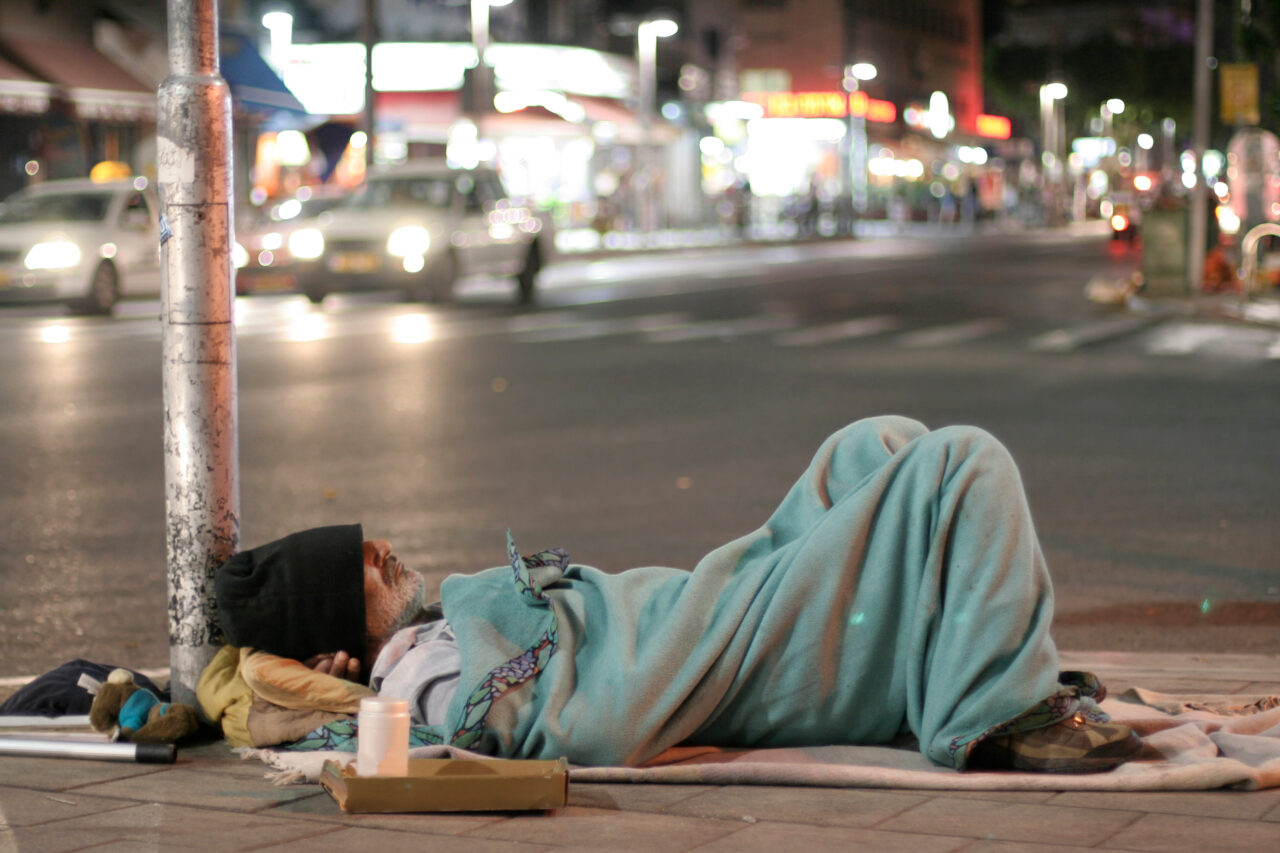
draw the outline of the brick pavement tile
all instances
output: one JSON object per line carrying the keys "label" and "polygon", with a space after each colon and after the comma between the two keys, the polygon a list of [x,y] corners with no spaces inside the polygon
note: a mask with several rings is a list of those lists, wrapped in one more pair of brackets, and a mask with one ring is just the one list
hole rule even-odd
{"label": "brick pavement tile", "polygon": [[162,772],[162,766],[127,762],[50,758],[18,757],[6,757],[0,763],[0,784],[24,788],[51,791],[59,791],[90,784]]}
{"label": "brick pavement tile", "polygon": [[1042,842],[1049,840],[1087,846],[1098,844],[1136,820],[1138,816],[1130,812],[1063,807],[1029,803],[1005,803],[953,798],[943,795],[928,801],[904,813],[876,825],[875,829],[926,834],[941,834],[991,840]]}
{"label": "brick pavement tile", "polygon": [[1280,822],[1280,806],[1278,806],[1263,816],[1262,820]]}
{"label": "brick pavement tile", "polygon": [[660,812],[681,801],[707,793],[711,788],[705,785],[627,784],[571,784],[569,790],[568,805],[632,812]]}
{"label": "brick pavement tile", "polygon": [[49,853],[78,850],[95,845],[107,845],[93,849],[150,850],[211,850],[227,851],[255,849],[266,844],[308,837],[331,830],[331,825],[318,825],[307,822],[264,818],[258,816],[161,804],[146,804],[28,827],[20,827],[9,831],[16,850]]}
{"label": "brick pavement tile", "polygon": [[[946,798],[971,799],[1010,803],[1043,803],[1056,796],[1056,792],[1050,791],[973,790],[964,791],[958,790],[945,791]],[[940,795],[940,791],[928,791],[904,790],[905,793],[915,793],[925,797],[935,797]]]}
{"label": "brick pavement tile", "polygon": [[254,759],[245,760],[233,752],[230,747],[224,740],[209,744],[203,744],[193,747],[179,747],[177,760],[174,766],[185,767],[194,767],[204,771],[215,772],[252,777],[264,778],[271,768],[260,760]]}
{"label": "brick pavement tile", "polygon": [[77,792],[148,802],[178,804],[254,812],[287,801],[313,796],[317,791],[314,787],[305,785],[277,786],[262,778],[250,778],[183,767],[175,767],[156,773],[77,788]]}
{"label": "brick pavement tile", "polygon": [[1256,681],[1250,682],[1243,687],[1240,692],[1246,695],[1280,695],[1280,682],[1270,680],[1266,681]]}
{"label": "brick pavement tile", "polygon": [[340,828],[335,831],[258,849],[278,852],[293,851],[300,853],[355,853],[359,851],[376,851],[380,853],[421,853],[428,850],[432,853],[540,853],[554,848],[515,842],[469,838],[426,836],[409,832],[361,828]]}
{"label": "brick pavement tile", "polygon": [[1118,849],[1156,853],[1182,853],[1189,850],[1203,850],[1215,853],[1254,853],[1259,850],[1280,850],[1280,823],[1159,814],[1143,816],[1137,821],[1098,846],[1102,849]]}
{"label": "brick pavement tile", "polygon": [[57,792],[35,791],[24,789],[0,786],[0,828],[20,827],[62,820],[79,816],[117,809],[132,805],[116,800]]}
{"label": "brick pavement tile", "polygon": [[1096,853],[1097,848],[1055,844],[1050,843],[1042,844],[1023,841],[1013,842],[978,840],[963,848],[962,853],[1084,853],[1088,851]]}
{"label": "brick pavement tile", "polygon": [[[1245,688],[1250,682],[1245,679],[1211,679],[1194,676],[1188,677],[1181,674],[1154,674],[1148,677],[1136,678],[1125,683],[1123,687],[1136,686],[1162,693],[1173,694],[1192,694],[1196,695],[1211,694],[1236,694],[1243,693]],[[1117,696],[1124,690],[1118,683],[1102,676],[1109,695]]]}
{"label": "brick pavement tile", "polygon": [[880,853],[947,853],[959,850],[969,843],[968,839],[956,837],[878,831],[852,827],[810,826],[769,822],[761,822],[697,848],[698,853],[777,853],[781,850],[811,851],[816,850],[864,851]]}
{"label": "brick pavement tile", "polygon": [[627,851],[638,850],[647,853],[682,853],[737,831],[745,825],[740,821],[699,819],[663,814],[620,812],[578,807],[567,807],[552,814],[514,816],[467,833],[463,838],[483,838],[563,847],[570,846],[577,850]]}
{"label": "brick pavement tile", "polygon": [[1148,792],[1065,792],[1053,795],[1049,805],[1184,815],[1190,815],[1251,820],[1260,819],[1269,811],[1280,806],[1280,789],[1250,792],[1240,791]]}
{"label": "brick pavement tile", "polygon": [[672,805],[665,812],[693,817],[710,817],[734,820],[753,819],[759,821],[867,827],[901,813],[927,800],[932,795],[901,793],[881,790],[760,786],[735,786],[715,789]]}

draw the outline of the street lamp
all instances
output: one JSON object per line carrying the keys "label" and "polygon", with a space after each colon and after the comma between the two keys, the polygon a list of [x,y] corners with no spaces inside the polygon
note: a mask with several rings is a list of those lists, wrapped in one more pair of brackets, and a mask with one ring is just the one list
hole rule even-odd
{"label": "street lamp", "polygon": [[508,6],[513,0],[471,0],[471,27],[472,41],[477,57],[476,71],[472,81],[473,106],[477,114],[482,115],[492,109],[495,92],[494,77],[488,64],[486,55],[490,40],[490,26],[489,14],[490,8]]}
{"label": "street lamp", "polygon": [[293,15],[285,11],[272,11],[264,14],[261,20],[263,27],[267,29],[270,35],[269,65],[279,74],[283,73],[284,68],[288,61],[288,52],[290,48],[292,39]]}
{"label": "street lamp", "polygon": [[866,112],[855,115],[852,94],[860,90],[860,83],[874,79],[878,73],[876,66],[868,62],[857,62],[846,67],[843,84],[850,97],[847,168],[849,196],[855,216],[865,213],[868,202]]}
{"label": "street lamp", "polygon": [[657,39],[674,35],[679,31],[676,22],[669,19],[644,20],[637,26],[637,50],[639,107],[641,130],[641,167],[638,171],[639,185],[635,187],[638,225],[644,233],[654,229],[653,173],[651,136],[653,116],[656,110],[656,59]]}
{"label": "street lamp", "polygon": [[1114,116],[1123,113],[1126,105],[1123,100],[1116,98],[1110,98],[1102,106],[1100,111],[1103,122],[1103,136],[1107,138],[1113,138],[1113,122]]}
{"label": "street lamp", "polygon": [[1061,202],[1065,134],[1064,123],[1059,104],[1068,94],[1067,86],[1060,82],[1051,82],[1041,86],[1039,90],[1042,126],[1042,175],[1043,201],[1047,209],[1049,224],[1060,224],[1063,212]]}

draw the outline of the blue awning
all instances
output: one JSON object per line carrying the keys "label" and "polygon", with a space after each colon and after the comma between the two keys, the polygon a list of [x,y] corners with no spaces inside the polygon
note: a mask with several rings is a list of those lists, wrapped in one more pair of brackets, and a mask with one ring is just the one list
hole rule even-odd
{"label": "blue awning", "polygon": [[233,30],[222,30],[220,34],[220,70],[231,91],[233,101],[241,108],[255,113],[272,114],[278,111],[293,113],[299,120],[307,116],[307,111],[272,68],[264,60],[248,36]]}

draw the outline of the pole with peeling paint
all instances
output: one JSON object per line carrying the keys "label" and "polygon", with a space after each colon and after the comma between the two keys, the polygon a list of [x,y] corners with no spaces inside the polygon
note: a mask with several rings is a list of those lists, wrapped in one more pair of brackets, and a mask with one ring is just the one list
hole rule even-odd
{"label": "pole with peeling paint", "polygon": [[217,0],[167,0],[170,74],[159,87],[157,144],[158,188],[162,204],[162,325],[165,475],[171,686],[174,701],[193,703],[197,679],[222,641],[213,597],[212,578],[217,567],[234,552],[238,542],[239,508],[235,344],[233,316],[231,173],[231,113],[229,89],[219,73]]}

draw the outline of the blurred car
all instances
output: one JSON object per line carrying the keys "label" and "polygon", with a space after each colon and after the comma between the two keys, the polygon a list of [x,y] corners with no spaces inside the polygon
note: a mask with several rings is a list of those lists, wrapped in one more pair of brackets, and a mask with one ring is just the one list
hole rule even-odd
{"label": "blurred car", "polygon": [[1115,191],[1101,203],[1100,212],[1109,220],[1112,240],[1122,240],[1131,243],[1135,241],[1139,233],[1142,220],[1143,212],[1139,199],[1135,193],[1124,191]]}
{"label": "blurred car", "polygon": [[411,299],[448,300],[457,278],[473,274],[516,277],[519,300],[525,302],[533,300],[537,278],[554,245],[548,216],[509,198],[497,172],[490,168],[456,169],[441,161],[423,161],[371,174],[358,192],[342,204],[311,220],[299,221],[286,244],[295,261],[300,287],[313,301],[321,301],[327,293],[373,289],[398,289]]}
{"label": "blurred car", "polygon": [[145,177],[110,181],[62,180],[33,185],[10,196],[0,204],[0,302],[58,301],[85,313],[108,314],[120,298],[159,294],[161,280],[157,201]]}
{"label": "blurred car", "polygon": [[264,217],[250,224],[237,226],[233,258],[236,271],[236,295],[298,290],[298,276],[288,246],[289,238],[300,222],[305,222],[346,201],[350,194],[343,188],[302,189],[297,195],[271,206]]}

